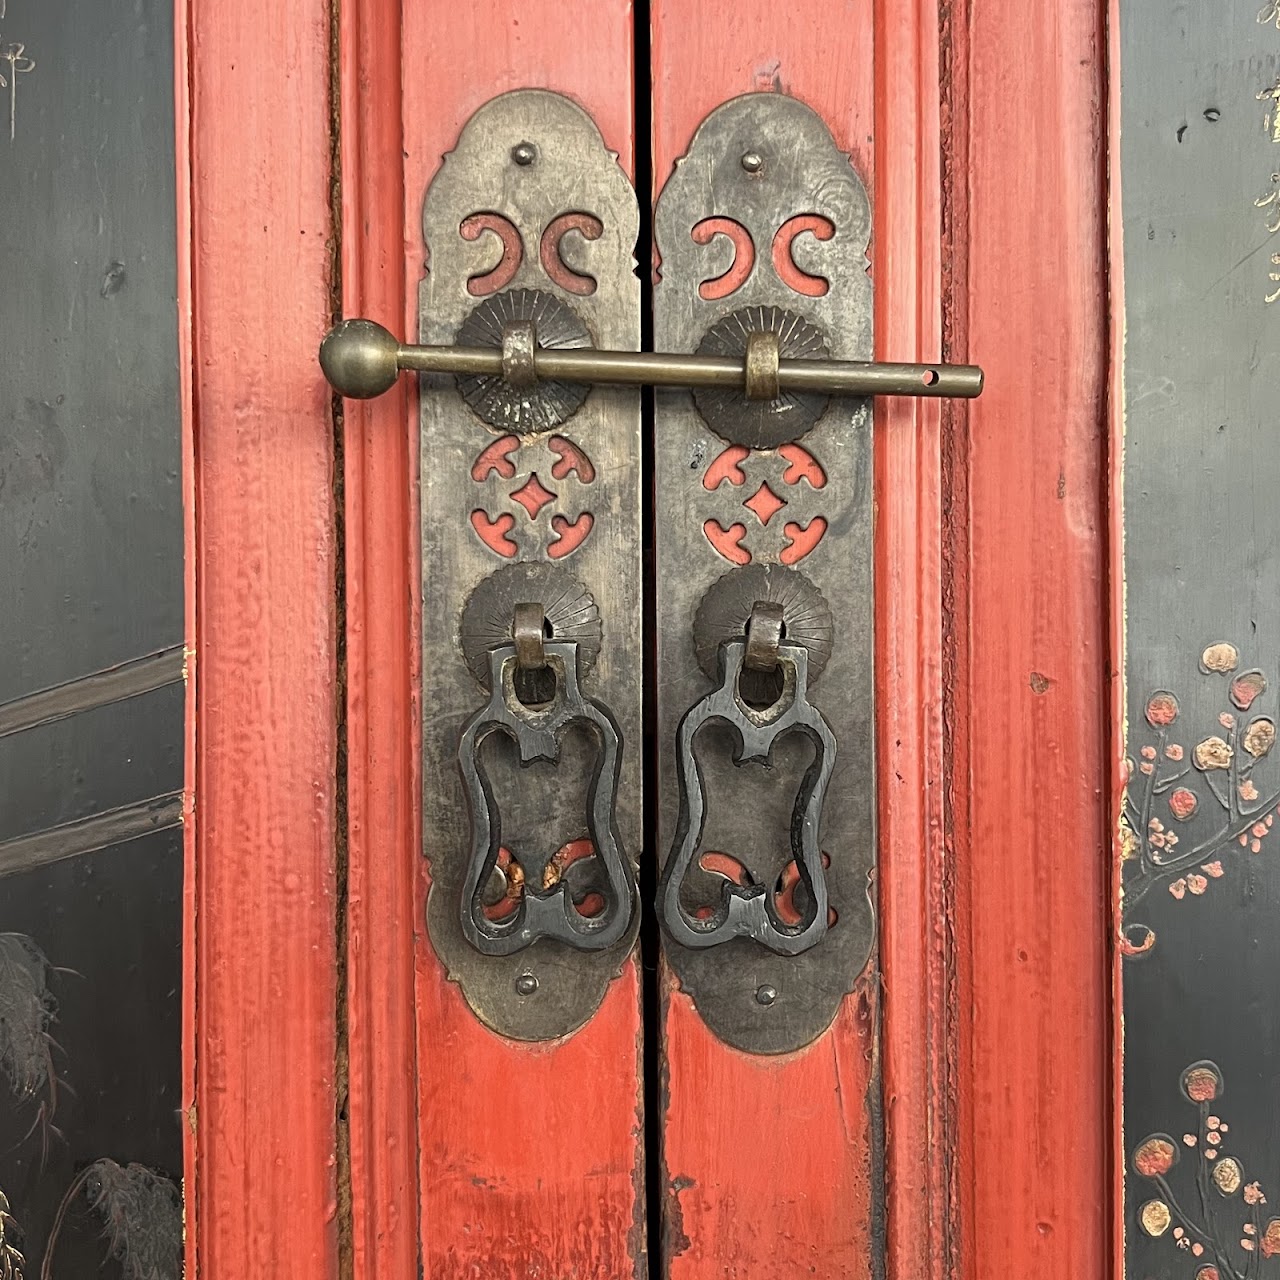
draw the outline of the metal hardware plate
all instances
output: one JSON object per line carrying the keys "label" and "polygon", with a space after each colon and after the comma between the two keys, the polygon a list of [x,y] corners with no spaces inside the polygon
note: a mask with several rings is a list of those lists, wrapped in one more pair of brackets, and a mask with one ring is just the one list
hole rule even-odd
{"label": "metal hardware plate", "polygon": [[[819,827],[823,885],[832,913],[825,933],[799,954],[781,954],[748,935],[701,947],[686,946],[664,910],[666,958],[707,1024],[722,1040],[750,1052],[779,1053],[800,1048],[826,1029],[872,953],[875,923],[868,888],[875,860],[871,427],[868,401],[785,396],[763,405],[729,393],[656,392],[656,513],[660,857],[671,858],[690,819],[679,781],[695,753],[706,804],[701,837],[681,884],[693,917],[709,919],[746,884],[762,886],[778,919],[813,916],[789,835],[807,770],[830,767]],[[655,290],[655,345],[674,352],[745,350],[747,330],[771,330],[800,357],[872,358],[872,292],[865,259],[871,221],[865,188],[819,117],[802,103],[778,94],[753,94],[725,103],[704,121],[660,196],[655,216],[662,277]],[[732,728],[708,723],[682,754],[678,726],[713,689],[708,660],[759,600],[783,603],[783,596],[803,601],[796,640],[810,661],[808,699],[834,738],[832,758],[799,732],[776,737],[768,762],[746,760]],[[812,635],[815,612],[829,615],[829,635]]]}
{"label": "metal hardware plate", "polygon": [[[521,603],[543,604],[551,630],[545,651],[575,665],[582,686],[578,709],[594,708],[616,727],[619,751],[613,825],[629,891],[634,899],[634,860],[642,846],[641,743],[642,672],[639,394],[634,388],[520,384],[482,375],[422,377],[421,422],[424,851],[432,872],[427,924],[432,943],[473,1010],[488,1026],[509,1037],[536,1040],[568,1034],[586,1022],[626,958],[638,928],[638,909],[628,900],[626,923],[604,949],[586,950],[561,936],[524,937],[510,954],[482,954],[462,925],[473,904],[472,820],[458,752],[463,728],[490,702],[488,657],[512,640],[510,619],[495,615]],[[532,320],[539,343],[639,349],[639,284],[633,268],[639,219],[633,189],[589,117],[567,98],[527,89],[493,99],[471,118],[429,188],[422,215],[429,271],[420,288],[419,342],[500,346],[503,324]],[[475,750],[501,819],[501,843],[520,863],[529,907],[542,890],[557,889],[547,901],[621,890],[601,855],[582,857],[600,745],[566,724],[556,750],[521,766],[519,744],[507,733],[488,733]]]}

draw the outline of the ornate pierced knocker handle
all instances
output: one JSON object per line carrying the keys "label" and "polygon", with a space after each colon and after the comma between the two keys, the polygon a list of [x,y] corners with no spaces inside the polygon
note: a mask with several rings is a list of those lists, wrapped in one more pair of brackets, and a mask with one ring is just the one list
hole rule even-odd
{"label": "ornate pierced knocker handle", "polygon": [[[472,821],[471,849],[461,900],[462,929],[469,942],[486,955],[511,955],[546,937],[582,950],[593,951],[609,948],[626,934],[634,909],[634,884],[616,831],[615,810],[622,746],[619,730],[607,708],[580,692],[577,643],[541,643],[541,613],[536,638],[518,614],[514,643],[490,650],[491,700],[464,726],[459,743],[459,762]],[[489,735],[502,732],[516,744],[522,768],[540,760],[557,762],[564,734],[578,725],[587,728],[596,741],[596,765],[587,795],[587,832],[604,874],[604,904],[596,914],[584,915],[575,905],[567,877],[542,890],[525,883],[511,917],[494,921],[485,914],[484,892],[499,865],[502,848],[501,814],[480,762],[480,747]],[[554,693],[547,702],[530,706],[522,702],[516,687],[517,668],[534,660],[545,664],[555,677]]]}
{"label": "ornate pierced knocker handle", "polygon": [[[782,668],[783,688],[773,706],[757,710],[744,701],[738,684],[744,668],[759,663],[748,638],[722,643],[719,652],[719,685],[686,713],[678,728],[678,765],[681,789],[681,808],[675,843],[665,869],[660,894],[663,922],[674,940],[689,948],[706,948],[746,935],[782,955],[797,955],[818,943],[829,928],[827,886],[819,840],[823,801],[835,763],[836,741],[820,712],[807,701],[808,653],[804,646],[776,642],[776,663]],[[681,887],[701,843],[706,813],[702,771],[695,752],[695,739],[702,726],[717,720],[735,730],[739,744],[733,764],[767,760],[777,739],[796,731],[811,739],[816,753],[800,785],[793,808],[790,832],[791,850],[800,879],[807,892],[807,910],[799,923],[788,925],[779,916],[764,885],[724,884],[719,908],[705,921],[689,915],[681,902]]]}

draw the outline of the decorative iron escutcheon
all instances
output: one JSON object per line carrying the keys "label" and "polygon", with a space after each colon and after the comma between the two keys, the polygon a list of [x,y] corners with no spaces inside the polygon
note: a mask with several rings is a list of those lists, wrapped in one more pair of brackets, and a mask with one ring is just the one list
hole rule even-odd
{"label": "decorative iron escutcheon", "polygon": [[[670,965],[713,1033],[745,1051],[776,1053],[798,1049],[826,1028],[872,954],[875,927],[868,882],[875,863],[875,770],[873,717],[872,444],[869,401],[793,391],[753,399],[738,390],[659,391],[656,396],[656,512],[660,850],[667,854],[660,897]],[[661,277],[655,291],[655,338],[663,349],[735,356],[747,362],[772,333],[782,360],[872,359],[872,289],[866,255],[871,220],[865,188],[819,116],[795,99],[766,92],[733,99],[708,115],[661,193],[655,214]],[[743,660],[752,615],[777,618],[774,671],[748,669]]]}
{"label": "decorative iron escutcheon", "polygon": [[593,1013],[637,934],[633,864],[621,850],[641,844],[640,742],[642,651],[638,384],[657,386],[655,450],[661,836],[668,854],[659,902],[677,975],[716,1035],[748,1051],[783,1052],[805,1045],[828,1025],[870,955],[875,934],[867,884],[874,862],[871,395],[977,397],[984,377],[978,366],[871,362],[871,292],[865,266],[869,219],[865,189],[817,116],[798,102],[772,93],[735,99],[708,117],[660,198],[656,222],[663,269],[654,307],[663,351],[640,352],[632,253],[638,220],[632,190],[587,115],[567,100],[539,90],[498,97],[474,115],[431,187],[423,216],[431,266],[420,295],[421,344],[405,344],[371,320],[344,320],[324,339],[319,358],[332,385],[349,398],[380,396],[407,370],[422,375],[424,841],[433,872],[427,922],[434,945],[480,1018],[503,1034],[532,1040],[568,1034]]}
{"label": "decorative iron escutcheon", "polygon": [[[428,927],[432,943],[473,1010],[491,1028],[514,1039],[544,1039],[569,1033],[590,1018],[632,947],[638,925],[633,858],[642,845],[641,719],[642,699],[640,416],[636,390],[534,380],[526,367],[533,348],[639,347],[639,285],[633,266],[639,216],[632,187],[586,112],[558,94],[527,89],[499,96],[475,112],[429,187],[423,217],[428,269],[420,290],[420,342],[504,351],[500,373],[423,376],[421,387],[421,510],[423,597],[423,831],[431,872]],[[540,608],[545,660],[519,669],[515,615],[521,605]]]}

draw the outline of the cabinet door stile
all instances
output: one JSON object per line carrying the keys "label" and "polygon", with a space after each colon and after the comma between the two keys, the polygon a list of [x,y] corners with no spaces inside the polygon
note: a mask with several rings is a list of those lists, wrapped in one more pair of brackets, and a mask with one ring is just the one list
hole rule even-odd
{"label": "cabinet door stile", "polygon": [[[639,955],[629,959],[584,1028],[562,1040],[528,1044],[500,1037],[481,1024],[447,975],[423,927],[428,882],[419,830],[411,840],[419,891],[415,906],[422,1273],[430,1280],[485,1274],[640,1276],[645,1271]],[[512,89],[548,89],[569,96],[590,114],[627,174],[633,174],[633,19],[626,0],[573,0],[554,6],[531,6],[511,0],[430,0],[403,9],[404,245],[408,253],[403,332],[417,334],[418,286],[427,268],[422,235],[424,196],[444,154],[454,148],[463,125],[486,101]],[[372,567],[385,591],[411,601],[413,795],[419,795],[421,722],[432,710],[420,706],[421,567],[413,557]],[[417,545],[419,397],[410,389],[403,419],[408,448],[402,491],[412,495],[408,519]]]}
{"label": "cabinet door stile", "polygon": [[[668,967],[662,974],[662,1068],[665,1085],[662,1114],[662,1275],[681,1280],[726,1275],[785,1277],[808,1274],[857,1277],[877,1274],[883,1231],[880,1179],[881,1116],[878,1071],[879,978],[874,958],[828,1029],[804,1050],[778,1056],[748,1055],[723,1043],[710,1032]],[[818,111],[870,190],[872,182],[873,30],[866,7],[849,2],[792,4],[785,13],[762,0],[707,4],[686,0],[654,0],[652,58],[655,198],[702,120],[717,106],[743,93],[773,89],[796,97]]]}

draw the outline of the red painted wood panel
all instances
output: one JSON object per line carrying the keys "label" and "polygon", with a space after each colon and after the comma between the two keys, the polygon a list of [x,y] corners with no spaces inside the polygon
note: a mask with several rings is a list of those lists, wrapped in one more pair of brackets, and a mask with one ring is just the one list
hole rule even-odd
{"label": "red painted wood panel", "polygon": [[[416,906],[421,1222],[424,1276],[429,1280],[514,1275],[610,1280],[643,1273],[645,1263],[638,962],[630,960],[588,1026],[562,1043],[530,1046],[503,1040],[480,1026],[446,976],[423,930],[426,874],[418,858],[419,896]],[[416,333],[417,285],[424,267],[420,212],[427,184],[468,117],[488,99],[511,88],[540,87],[567,93],[588,109],[629,173],[633,169],[632,17],[627,0],[569,0],[516,4],[506,0],[431,0],[405,7],[403,37],[404,239],[408,268],[404,329]],[[379,569],[411,602],[411,617],[419,617],[420,567],[409,559]],[[405,423],[411,459],[401,482],[416,504],[418,408],[413,397]],[[416,705],[411,741],[419,741]],[[415,660],[414,691],[421,689]]]}
{"label": "red painted wood panel", "polygon": [[330,400],[315,358],[330,312],[328,0],[193,0],[177,11],[189,24],[190,133],[180,133],[181,168],[189,172],[191,216],[192,409],[194,430],[196,638],[200,675],[196,704],[196,818],[194,901],[195,984],[187,992],[188,1049],[194,1043],[193,1184],[187,1187],[195,1246],[192,1273],[208,1276],[303,1275],[315,1280],[336,1276],[335,1183],[335,773],[336,769],[334,476]]}
{"label": "red painted wood panel", "polygon": [[[352,1267],[355,1275],[410,1280],[419,1267],[416,1040],[413,993],[418,849],[414,821],[417,797],[411,691],[416,652],[408,577],[415,557],[409,484],[408,383],[403,381],[377,401],[344,401],[345,611],[347,656],[347,910],[346,914],[347,1082]],[[349,0],[339,10],[342,306],[344,314],[366,316],[399,331],[405,310],[404,169],[401,88],[401,0]]]}
{"label": "red painted wood panel", "polygon": [[[875,1077],[879,980],[872,975],[847,1001],[832,1028],[804,1051],[778,1058],[747,1055],[726,1047],[709,1033],[668,970],[663,974],[664,1037],[667,1101],[663,1127],[663,1274],[679,1280],[731,1277],[772,1280],[804,1276],[869,1276],[872,1272],[874,1171],[870,1111],[881,1102]],[[869,9],[855,0],[806,0],[783,7],[765,0],[710,4],[689,0],[654,0],[652,49],[655,198],[700,121],[718,104],[745,91],[774,88],[802,99],[822,114],[868,184],[872,175],[873,33]]]}
{"label": "red painted wood panel", "polygon": [[1109,940],[1107,535],[1105,515],[1107,432],[1107,317],[1103,12],[1097,0],[1063,0],[1048,10],[1016,0],[975,0],[949,29],[952,65],[960,77],[946,150],[960,148],[968,163],[950,172],[946,199],[965,219],[965,250],[950,300],[955,341],[987,367],[986,391],[970,410],[960,448],[967,486],[967,516],[954,523],[965,604],[951,624],[964,630],[967,656],[955,693],[955,851],[960,930],[963,1120],[960,1159],[966,1274],[977,1280],[1023,1274],[1063,1280],[1108,1274],[1110,1202]]}

